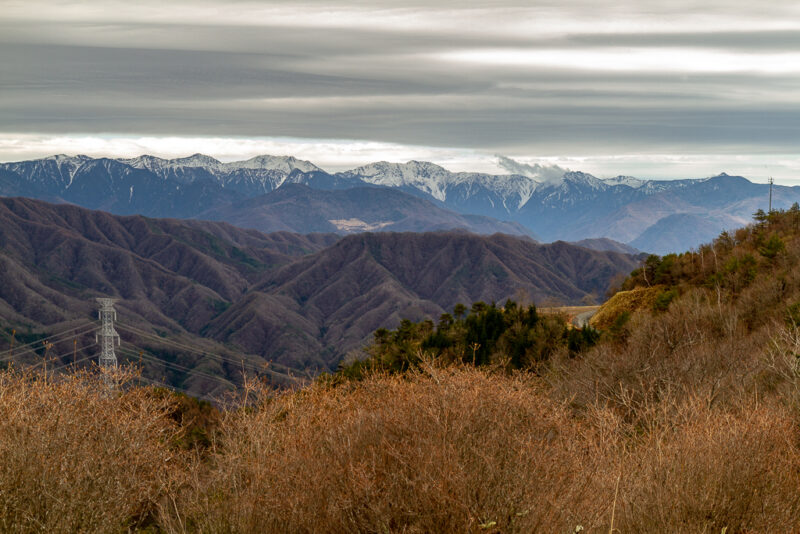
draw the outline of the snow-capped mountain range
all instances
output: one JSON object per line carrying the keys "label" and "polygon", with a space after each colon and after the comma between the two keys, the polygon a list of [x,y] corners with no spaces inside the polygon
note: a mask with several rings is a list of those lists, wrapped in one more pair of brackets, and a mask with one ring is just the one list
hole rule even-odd
{"label": "snow-capped mountain range", "polygon": [[197,168],[203,168],[215,174],[224,174],[246,169],[257,171],[275,171],[287,174],[298,168],[302,172],[322,171],[323,170],[310,162],[290,157],[260,155],[247,160],[228,163],[224,163],[212,157],[198,153],[188,157],[168,160],[149,155],[144,155],[134,158],[117,160],[140,169],[147,169],[165,178],[173,171]]}
{"label": "snow-capped mountain range", "polygon": [[[387,187],[430,201],[434,206],[463,214],[478,215],[521,224],[542,240],[608,238],[656,253],[684,250],[711,239],[721,231],[748,223],[755,209],[766,208],[767,186],[723,173],[711,178],[653,181],[623,175],[603,180],[583,172],[565,172],[561,180],[544,182],[519,174],[492,174],[450,171],[431,162],[413,161],[402,163],[377,162],[340,173],[329,173],[310,162],[291,157],[262,155],[243,161],[224,163],[205,155],[197,154],[185,158],[165,159],[147,155],[126,159],[96,158],[58,155],[36,160],[0,164],[0,194],[69,202],[121,214],[139,213],[159,217],[198,217],[228,205],[234,208],[244,200],[269,194],[287,183],[301,184],[317,190],[346,190],[361,187]],[[800,199],[800,187],[774,187],[773,206],[783,208]]]}

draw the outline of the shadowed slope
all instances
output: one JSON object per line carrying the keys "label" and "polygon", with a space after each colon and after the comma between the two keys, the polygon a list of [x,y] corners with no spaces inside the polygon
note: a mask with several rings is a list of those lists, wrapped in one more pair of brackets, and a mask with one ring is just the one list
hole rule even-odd
{"label": "shadowed slope", "polygon": [[[536,300],[581,301],[588,293],[602,294],[613,275],[630,272],[636,265],[635,257],[612,252],[599,252],[565,243],[541,245],[531,239],[500,234],[480,236],[464,232],[434,233],[366,233],[340,238],[334,234],[300,235],[287,233],[265,234],[220,223],[116,216],[67,205],[53,205],[26,199],[0,199],[0,263],[7,274],[0,289],[0,317],[8,328],[30,325],[38,331],[56,332],[60,326],[95,317],[95,296],[110,296],[119,299],[118,308],[126,323],[151,334],[202,346],[211,352],[227,351],[248,356],[256,365],[268,360],[299,370],[333,369],[348,351],[361,347],[378,327],[395,327],[401,319],[436,318],[459,302],[499,301],[524,294]],[[209,373],[239,376],[241,370],[177,352],[172,355],[185,367],[206,366]],[[187,376],[167,377],[182,384]]]}
{"label": "shadowed slope", "polygon": [[[450,232],[417,234],[401,233],[371,233],[348,236],[324,251],[304,257],[269,274],[248,298],[234,305],[213,322],[208,333],[221,341],[234,343],[254,353],[268,349],[272,354],[289,355],[309,345],[308,336],[290,335],[309,322],[319,331],[315,343],[321,356],[317,362],[322,367],[334,367],[347,351],[363,345],[377,328],[396,325],[401,318],[420,320],[427,317],[436,318],[458,303],[501,301],[525,295],[536,301],[557,300],[576,303],[589,294],[604,293],[612,276],[631,271],[637,264],[635,257],[613,252],[599,252],[561,242],[543,246],[531,240],[498,234],[489,237]],[[255,331],[235,327],[254,319],[259,328]],[[279,307],[287,312],[276,318],[271,311]]]}

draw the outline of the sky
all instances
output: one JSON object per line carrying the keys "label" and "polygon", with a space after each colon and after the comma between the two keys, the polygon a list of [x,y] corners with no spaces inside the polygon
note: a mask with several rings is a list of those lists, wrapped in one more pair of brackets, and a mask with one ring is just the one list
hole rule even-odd
{"label": "sky", "polygon": [[763,2],[662,0],[430,1],[271,2],[187,0],[153,1],[0,0],[0,162],[30,159],[58,153],[129,157],[145,153],[174,158],[200,152],[228,162],[260,154],[295,155],[335,172],[373,161],[429,160],[456,171],[511,172],[516,164],[541,169],[586,171],[602,177],[621,175],[666,179],[712,176],[724,171],[764,182],[770,176],[786,183],[800,183],[800,2]]}

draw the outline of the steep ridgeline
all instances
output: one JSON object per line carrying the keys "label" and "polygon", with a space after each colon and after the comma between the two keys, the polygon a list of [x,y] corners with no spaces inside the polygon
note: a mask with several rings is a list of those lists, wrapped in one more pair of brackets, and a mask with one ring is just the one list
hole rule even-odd
{"label": "steep ridgeline", "polygon": [[[413,229],[462,228],[488,234],[495,232],[520,233],[499,220],[518,223],[540,239],[575,241],[590,238],[608,238],[653,253],[681,252],[709,240],[725,229],[737,228],[747,223],[758,208],[767,209],[768,186],[725,174],[703,179],[651,181],[624,176],[602,180],[582,172],[567,172],[558,180],[541,181],[517,174],[501,175],[449,171],[433,163],[413,161],[404,164],[380,162],[332,175],[309,162],[290,157],[259,156],[242,162],[223,163],[198,153],[192,157],[169,160],[146,156],[129,159],[94,159],[84,156],[54,156],[36,161],[0,164],[0,195],[30,197],[106,210],[114,213],[183,218],[214,217],[268,231],[284,229],[300,232],[323,227],[342,233],[370,230],[405,229],[414,217],[426,222]],[[428,200],[443,210],[492,218],[466,222],[451,212],[439,212],[438,217],[423,217],[424,212],[408,213],[411,201],[400,196],[383,197],[375,192],[372,206],[361,206],[366,213],[391,199],[405,206],[406,211],[397,216],[371,221],[353,214],[341,215],[342,198],[332,193],[368,185],[387,188]],[[314,208],[331,213],[331,219],[309,221],[295,216],[291,227],[278,206],[288,207],[285,191],[279,200],[269,195],[287,184],[301,184],[319,192],[313,200]],[[772,206],[783,210],[800,199],[800,187],[775,186]],[[289,191],[299,197],[309,197],[310,193],[295,188]]]}
{"label": "steep ridgeline", "polygon": [[[430,163],[412,161],[405,164],[377,163],[339,174],[350,179],[393,187],[432,198],[461,213],[476,213],[500,219],[519,222],[545,241],[560,239],[574,241],[590,238],[608,238],[653,253],[682,252],[712,239],[724,229],[733,229],[747,224],[755,210],[767,208],[769,185],[753,183],[742,177],[723,174],[710,178],[682,180],[644,180],[623,176],[602,180],[583,172],[566,172],[559,181],[540,182],[518,175],[494,176],[476,173],[454,173]],[[775,186],[773,193],[773,206],[782,210],[800,200],[800,187]]]}
{"label": "steep ridgeline", "polygon": [[329,175],[311,163],[290,157],[259,156],[242,162],[222,163],[207,156],[197,154],[191,157],[169,160],[146,156],[130,159],[94,159],[83,156],[55,156],[39,160],[0,165],[0,196],[23,196],[57,202],[66,202],[123,215],[138,214],[154,217],[194,218],[220,220],[266,232],[285,231],[304,233],[319,231],[341,233],[399,230],[429,231],[456,229],[488,234],[499,232],[526,235],[534,235],[518,223],[507,223],[484,216],[463,215],[445,208],[441,203],[387,188],[373,186],[360,180]]}
{"label": "steep ridgeline", "polygon": [[357,168],[337,175],[352,180],[399,189],[432,198],[461,213],[473,213],[505,219],[522,208],[530,199],[539,184],[532,179],[519,175],[492,175],[483,173],[451,172],[437,165],[427,162],[411,161],[405,164],[380,162]]}
{"label": "steep ridgeline", "polygon": [[[603,294],[613,276],[630,272],[638,263],[638,256],[592,250],[561,242],[543,246],[529,238],[498,235],[489,237],[460,232],[424,233],[365,233],[341,238],[335,234],[266,234],[211,222],[149,219],[141,216],[117,216],[67,205],[55,205],[28,199],[0,199],[0,266],[5,274],[0,289],[0,327],[5,331],[53,333],[95,318],[95,296],[117,297],[120,321],[167,341],[176,341],[258,365],[271,359],[273,369],[319,370],[334,368],[346,352],[360,347],[378,327],[394,328],[402,318],[436,318],[459,302],[498,301],[526,295],[539,303],[551,298],[567,303],[579,302],[590,294]],[[178,365],[236,379],[242,367],[175,350],[167,353]],[[199,378],[164,369],[170,382],[196,392],[206,392],[214,385]],[[72,344],[55,348],[51,354],[71,353]],[[148,348],[167,350],[151,338]],[[123,342],[139,343],[123,331]],[[93,336],[86,334],[86,345],[94,345]]]}

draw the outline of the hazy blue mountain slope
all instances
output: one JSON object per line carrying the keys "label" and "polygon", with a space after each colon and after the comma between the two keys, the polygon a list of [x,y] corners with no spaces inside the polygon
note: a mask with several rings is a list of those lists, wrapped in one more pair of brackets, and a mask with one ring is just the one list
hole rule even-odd
{"label": "hazy blue mountain slope", "polygon": [[681,213],[666,216],[659,220],[630,244],[635,247],[639,247],[652,253],[664,255],[671,252],[688,250],[696,245],[693,243],[706,243],[711,241],[719,235],[719,226],[705,218],[697,215],[686,213]]}
{"label": "hazy blue mountain slope", "polygon": [[[308,230],[330,231],[332,226],[343,232],[377,230],[365,213],[388,209],[379,194],[373,195],[374,204],[349,207],[338,201],[338,210],[318,200],[313,203],[318,214],[305,213],[275,217],[276,209],[290,210],[292,204],[279,195],[281,201],[249,200],[267,196],[290,184],[304,185],[316,191],[345,191],[371,185],[408,194],[465,217],[467,223],[451,213],[449,224],[441,225],[445,218],[409,213],[399,216],[410,205],[408,200],[396,195],[395,214],[379,222],[398,230],[431,230],[463,227],[482,232],[495,232],[498,224],[518,223],[544,241],[608,238],[619,242],[644,244],[646,250],[672,251],[672,247],[690,248],[700,244],[699,233],[661,219],[680,214],[692,214],[702,227],[720,231],[747,223],[756,209],[768,209],[768,186],[725,174],[709,178],[653,181],[623,175],[603,180],[582,172],[567,172],[559,179],[538,180],[516,174],[501,175],[450,171],[433,163],[418,161],[403,163],[378,162],[340,173],[328,173],[310,162],[282,156],[258,156],[244,161],[224,163],[202,154],[170,160],[148,156],[126,159],[95,159],[84,156],[53,156],[39,160],[0,164],[0,195],[29,197],[70,203],[120,214],[138,213],[156,217],[196,217],[206,214],[263,229]],[[783,209],[800,200],[800,187],[774,187],[773,206]],[[329,221],[355,219],[354,225],[337,226]],[[247,214],[235,210],[231,206],[243,206]],[[498,220],[475,219],[476,215]]]}
{"label": "hazy blue mountain slope", "polygon": [[298,183],[287,183],[271,193],[198,214],[199,219],[224,220],[240,227],[257,229],[264,232],[289,231],[302,233],[317,232],[352,233],[362,231],[415,231],[420,232],[436,230],[461,229],[481,234],[502,233],[525,235],[531,233],[518,223],[506,223],[482,216],[464,215],[436,206],[431,202],[388,187],[365,186],[332,190],[313,189]]}

